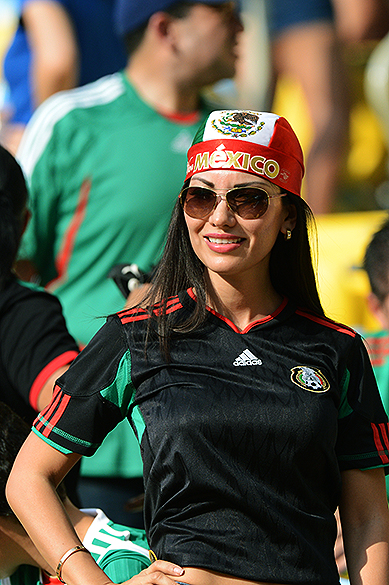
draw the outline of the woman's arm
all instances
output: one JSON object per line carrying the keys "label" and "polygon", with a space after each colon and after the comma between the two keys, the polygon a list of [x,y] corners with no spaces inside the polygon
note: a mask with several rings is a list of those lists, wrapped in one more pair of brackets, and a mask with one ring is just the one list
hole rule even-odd
{"label": "woman's arm", "polygon": [[39,393],[37,400],[37,408],[39,412],[45,408],[48,405],[52,398],[54,386],[57,379],[65,373],[69,367],[70,364],[68,364],[59,368],[46,380]]}
{"label": "woman's arm", "polygon": [[389,585],[389,516],[383,469],[361,470],[355,469],[342,472],[342,493],[340,509],[344,543],[349,576],[351,585]]}
{"label": "woman's arm", "polygon": [[[59,498],[56,493],[56,486],[81,456],[74,453],[66,455],[53,448],[33,433],[29,434],[16,459],[7,484],[6,494],[10,504],[36,546],[51,567],[54,573],[60,559],[66,551],[81,544]],[[63,566],[62,577],[68,585],[106,585],[112,582],[93,560],[92,556],[85,552],[78,552],[67,559]],[[181,567],[164,561],[158,561],[129,580],[130,585],[176,585],[169,575],[177,577],[185,573]]]}
{"label": "woman's arm", "polygon": [[[81,544],[56,492],[57,485],[71,468],[81,457],[77,454],[66,455],[47,444],[33,433],[29,434],[16,459],[7,484],[6,493],[10,505],[24,526],[35,545],[52,568],[54,573],[60,559],[65,552],[77,545]],[[64,565],[62,575],[69,585],[87,585],[88,581],[97,585],[103,585],[110,582],[103,572],[96,564],[90,555],[84,552],[80,552],[71,556]]]}

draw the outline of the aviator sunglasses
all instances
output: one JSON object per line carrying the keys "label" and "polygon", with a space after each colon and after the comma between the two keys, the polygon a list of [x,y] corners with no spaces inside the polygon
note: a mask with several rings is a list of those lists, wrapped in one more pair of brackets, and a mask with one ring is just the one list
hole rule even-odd
{"label": "aviator sunglasses", "polygon": [[244,219],[257,219],[264,215],[268,208],[270,199],[284,196],[286,193],[269,194],[265,189],[258,187],[237,187],[226,191],[225,196],[217,195],[217,191],[224,191],[224,189],[217,190],[199,186],[190,186],[183,189],[179,196],[184,212],[191,217],[195,219],[203,219],[212,213],[221,199],[225,199],[228,207],[232,212]]}

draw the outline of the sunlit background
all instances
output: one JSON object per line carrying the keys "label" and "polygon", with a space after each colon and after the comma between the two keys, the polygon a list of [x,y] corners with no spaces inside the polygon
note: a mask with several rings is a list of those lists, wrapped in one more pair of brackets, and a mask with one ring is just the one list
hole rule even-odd
{"label": "sunlit background", "polygon": [[[349,149],[342,170],[334,213],[318,217],[319,255],[318,272],[322,300],[329,316],[355,327],[363,332],[375,329],[377,324],[368,311],[365,300],[368,290],[367,277],[360,268],[365,247],[372,234],[380,225],[389,206],[388,155],[386,138],[389,134],[389,129],[378,118],[366,99],[364,84],[365,72],[370,56],[378,43],[366,43],[358,47],[354,47],[344,54],[349,71],[352,94],[352,108],[349,132]],[[301,90],[291,79],[281,78],[278,83],[272,109],[276,113],[285,116],[291,123],[301,141],[305,154],[310,150],[311,128],[307,113],[307,107]],[[0,0],[0,58],[1,62],[16,25],[15,0]],[[261,37],[261,29],[248,12],[245,16],[246,26],[246,45],[251,53],[266,53],[266,39]],[[266,77],[266,69],[260,60],[255,64],[257,73],[253,78]],[[0,109],[6,98],[6,85],[0,76]],[[232,94],[235,90],[233,83],[226,83],[218,91]],[[246,79],[246,92],[251,91]],[[252,44],[255,33],[257,45]],[[252,109],[259,109],[256,103]]]}

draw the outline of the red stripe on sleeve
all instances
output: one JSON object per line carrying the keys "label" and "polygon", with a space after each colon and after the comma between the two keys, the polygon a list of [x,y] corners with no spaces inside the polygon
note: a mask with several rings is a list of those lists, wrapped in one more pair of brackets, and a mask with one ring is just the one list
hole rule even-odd
{"label": "red stripe on sleeve", "polygon": [[40,392],[42,391],[43,387],[47,381],[55,372],[57,370],[63,366],[69,364],[77,357],[78,353],[77,351],[72,350],[63,353],[55,358],[44,367],[35,379],[31,387],[29,395],[29,401],[32,407],[36,410],[38,410],[37,404]]}
{"label": "red stripe on sleeve", "polygon": [[388,427],[388,423],[380,423],[379,426],[383,440],[387,451],[388,450],[389,452],[389,446]]}
{"label": "red stripe on sleeve", "polygon": [[40,431],[44,424],[43,420],[48,421],[53,411],[58,403],[60,399],[61,389],[58,385],[55,385],[51,402],[43,409],[36,419],[33,424],[35,425],[36,429]]}
{"label": "red stripe on sleeve", "polygon": [[50,423],[46,425],[44,430],[42,431],[41,431],[43,435],[44,436],[48,437],[51,432],[52,428],[56,425],[58,421],[61,417],[68,404],[70,400],[70,395],[63,395],[58,408],[57,410],[50,421]]}
{"label": "red stripe on sleeve", "polygon": [[389,459],[385,453],[384,450],[383,446],[381,442],[379,431],[377,427],[378,426],[371,422],[371,426],[373,431],[374,440],[377,450],[382,462],[385,464],[389,463]]}

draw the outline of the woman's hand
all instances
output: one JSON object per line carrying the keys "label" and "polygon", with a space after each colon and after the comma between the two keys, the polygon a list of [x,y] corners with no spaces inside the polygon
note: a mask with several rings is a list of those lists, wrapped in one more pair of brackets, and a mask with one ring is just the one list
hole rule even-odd
{"label": "woman's hand", "polygon": [[[125,585],[175,585],[176,579],[184,574],[184,569],[172,563],[161,560],[157,560],[148,567],[127,581],[124,582]],[[175,576],[175,579],[171,578]]]}

